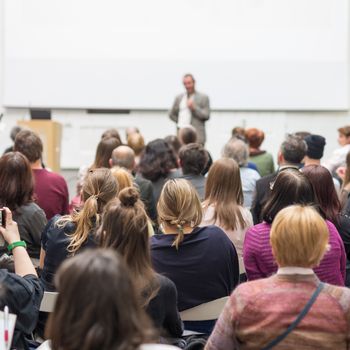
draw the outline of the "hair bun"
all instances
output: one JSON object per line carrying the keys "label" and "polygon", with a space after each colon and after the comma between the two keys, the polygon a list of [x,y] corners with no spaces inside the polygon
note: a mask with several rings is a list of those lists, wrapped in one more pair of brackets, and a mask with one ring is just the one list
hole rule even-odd
{"label": "hair bun", "polygon": [[133,187],[127,187],[120,191],[118,197],[121,202],[124,206],[134,206],[140,197],[139,193],[137,189]]}

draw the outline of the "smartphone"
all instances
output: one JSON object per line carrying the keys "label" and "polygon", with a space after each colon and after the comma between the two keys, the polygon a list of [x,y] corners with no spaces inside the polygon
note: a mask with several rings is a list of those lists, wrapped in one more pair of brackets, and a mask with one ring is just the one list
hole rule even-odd
{"label": "smartphone", "polygon": [[0,208],[0,226],[3,226],[1,227],[6,228],[6,212],[4,208]]}

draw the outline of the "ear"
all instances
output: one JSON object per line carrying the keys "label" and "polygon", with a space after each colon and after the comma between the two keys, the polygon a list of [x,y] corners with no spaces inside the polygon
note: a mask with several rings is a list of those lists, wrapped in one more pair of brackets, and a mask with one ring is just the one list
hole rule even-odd
{"label": "ear", "polygon": [[279,165],[283,164],[285,160],[284,159],[282,152],[279,150],[278,154],[278,158],[277,161],[278,165]]}
{"label": "ear", "polygon": [[113,162],[111,158],[109,160],[109,167],[112,168],[113,166]]}

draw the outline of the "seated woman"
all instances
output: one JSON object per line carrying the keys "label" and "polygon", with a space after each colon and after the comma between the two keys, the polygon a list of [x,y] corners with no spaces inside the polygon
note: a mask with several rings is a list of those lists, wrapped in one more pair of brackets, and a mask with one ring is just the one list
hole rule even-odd
{"label": "seated woman", "polygon": [[145,307],[155,326],[159,329],[165,331],[164,336],[176,337],[180,337],[182,333],[182,323],[177,308],[177,292],[174,283],[166,277],[155,273],[151,265],[149,241],[149,221],[143,205],[139,198],[139,192],[134,188],[130,187],[123,190],[119,193],[119,200],[113,201],[108,204],[104,212],[102,224],[100,230],[100,242],[102,247],[110,247],[116,250],[124,259],[130,271],[138,292],[138,299],[141,305]]}
{"label": "seated woman", "polygon": [[43,290],[41,286],[35,269],[26,250],[26,246],[25,242],[21,240],[17,224],[13,221],[11,211],[5,207],[6,215],[6,229],[0,225],[0,233],[8,244],[8,249],[13,253],[15,273],[10,273],[4,269],[0,269],[0,287],[1,291],[0,298],[0,310],[2,311],[6,305],[10,312],[17,316],[11,349],[28,349],[28,343],[24,335],[30,335],[33,331],[36,325],[38,317],[38,313],[43,294]]}
{"label": "seated woman", "polygon": [[18,152],[11,152],[4,155],[0,159],[0,181],[1,185],[0,198],[0,206],[8,206],[13,213],[13,219],[17,222],[20,235],[22,240],[26,241],[28,254],[32,258],[35,265],[39,264],[41,237],[42,232],[47,222],[45,213],[33,200],[34,181],[30,164],[25,156]]}
{"label": "seated woman", "polygon": [[[166,182],[160,196],[158,207],[159,222],[164,233],[151,237],[151,256],[154,268],[157,272],[170,278],[176,285],[178,292],[178,306],[180,311],[229,295],[239,282],[239,269],[237,253],[231,241],[219,227],[211,226],[198,227],[202,219],[202,210],[198,195],[195,189],[186,179],[173,179]],[[208,333],[212,330],[215,321],[208,322],[185,322],[185,329]]]}
{"label": "seated woman", "polygon": [[243,207],[243,194],[240,173],[240,169],[238,165],[233,159],[227,158],[223,158],[214,162],[209,171],[205,191],[205,200],[203,203],[203,218],[200,226],[213,224],[219,226],[228,236],[234,245],[236,249],[239,259],[240,275],[245,273],[243,258],[243,243],[247,229],[253,226],[253,221],[252,216],[248,208]]}
{"label": "seated woman", "polygon": [[80,249],[88,247],[93,247],[97,246],[95,234],[100,222],[100,216],[106,204],[112,199],[116,197],[118,190],[118,185],[111,173],[109,169],[103,168],[89,171],[83,185],[81,197],[82,195],[83,206],[79,212],[75,212],[71,215],[61,217],[55,216],[47,225],[42,235],[42,246],[40,258],[40,267],[42,268],[41,281],[46,291],[54,291],[53,278],[56,271],[60,264],[69,256],[75,255]]}
{"label": "seated woman", "polygon": [[[315,195],[311,184],[304,174],[297,170],[292,168],[283,170],[279,173],[275,181],[271,186],[271,192],[270,199],[264,208],[263,213],[264,222],[254,226],[247,231],[244,243],[243,252],[244,262],[248,279],[251,280],[267,277],[277,271],[277,265],[273,257],[270,242],[270,235],[271,225],[279,211],[292,204],[308,205],[312,205],[316,203]],[[329,231],[329,243],[330,249],[324,256],[319,266],[315,267],[315,272],[321,281],[337,285],[344,286],[346,259],[344,245],[336,228],[330,221],[326,220],[326,224]]]}
{"label": "seated woman", "polygon": [[[116,253],[110,250],[87,250],[63,263],[55,279],[59,293],[54,310],[50,317],[46,331],[46,335],[51,341],[51,350],[106,350],[117,349],[140,350],[165,350],[177,349],[173,346],[149,344],[157,338],[145,313],[140,306],[137,291],[127,268],[123,262]],[[50,349],[49,345],[46,349]]]}
{"label": "seated woman", "polygon": [[[267,278],[242,284],[232,294],[224,309],[206,346],[206,350],[249,349],[270,349],[275,348],[288,350],[301,349],[348,349],[350,345],[349,337],[350,319],[350,289],[321,283],[313,270],[319,265],[328,248],[329,237],[327,224],[321,216],[311,207],[297,205],[283,209],[276,216],[272,225],[270,239],[273,253],[278,266],[277,274]],[[295,322],[299,316],[303,318],[300,323]]]}

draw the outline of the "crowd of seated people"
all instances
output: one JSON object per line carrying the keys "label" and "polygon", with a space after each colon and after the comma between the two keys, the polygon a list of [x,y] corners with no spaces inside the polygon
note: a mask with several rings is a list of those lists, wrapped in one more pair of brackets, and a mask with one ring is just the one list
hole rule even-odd
{"label": "crowd of seated people", "polygon": [[[349,199],[350,155],[346,151],[350,142],[349,126],[338,129],[341,148],[333,153],[330,159],[322,160],[326,141],[321,135],[301,132],[285,136],[277,155],[277,171],[274,166],[273,155],[259,148],[266,137],[263,131],[255,128],[234,128],[231,138],[223,146],[222,156],[213,162],[205,146],[196,142],[196,131],[191,127],[179,129],[178,134],[145,142],[139,128],[127,128],[125,145],[117,129],[107,129],[96,147],[95,159],[90,165],[81,169],[74,200],[70,211],[67,185],[63,177],[46,168],[42,158],[43,146],[39,136],[31,130],[20,130],[14,140],[14,146],[0,157],[0,214],[3,222],[0,231],[5,241],[0,247],[0,310],[6,305],[17,317],[11,349],[36,349],[41,341],[48,340],[39,348],[57,350],[172,349],[174,345],[187,349],[266,349],[281,346],[285,349],[344,349],[350,347],[350,291],[344,286],[350,286],[350,203]],[[223,299],[227,301],[220,317],[201,318],[181,321],[181,312]],[[57,302],[51,314],[39,312],[43,292],[58,292]]]}

